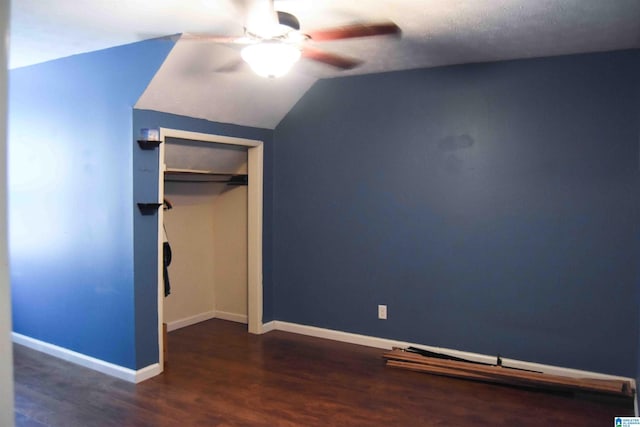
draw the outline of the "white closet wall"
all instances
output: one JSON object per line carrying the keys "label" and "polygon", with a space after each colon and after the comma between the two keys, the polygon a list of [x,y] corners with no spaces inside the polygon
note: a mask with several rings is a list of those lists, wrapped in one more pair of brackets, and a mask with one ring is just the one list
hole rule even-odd
{"label": "white closet wall", "polygon": [[164,212],[164,223],[172,250],[172,262],[168,269],[172,293],[164,300],[164,322],[169,323],[186,320],[195,316],[212,317],[215,309],[215,280],[214,205],[216,197],[224,189],[224,185],[216,184],[185,183],[165,182],[165,197],[171,201],[173,209]]}
{"label": "white closet wall", "polygon": [[239,186],[226,191],[216,197],[213,204],[214,214],[214,251],[215,303],[216,317],[225,318],[229,320],[240,321],[246,323],[247,319],[247,198],[247,186]]}

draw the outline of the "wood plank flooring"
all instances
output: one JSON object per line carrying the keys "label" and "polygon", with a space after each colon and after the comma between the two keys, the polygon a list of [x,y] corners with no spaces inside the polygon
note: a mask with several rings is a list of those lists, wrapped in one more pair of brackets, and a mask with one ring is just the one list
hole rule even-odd
{"label": "wood plank flooring", "polygon": [[164,374],[137,385],[131,384],[54,358],[14,344],[16,403],[16,423],[18,427],[125,426],[447,426],[613,426],[613,416],[632,416],[634,403],[629,399],[598,398],[588,395],[556,394],[446,378],[385,367],[382,350],[274,331],[262,336],[248,335],[245,325],[219,320],[212,320],[169,333],[169,364]]}

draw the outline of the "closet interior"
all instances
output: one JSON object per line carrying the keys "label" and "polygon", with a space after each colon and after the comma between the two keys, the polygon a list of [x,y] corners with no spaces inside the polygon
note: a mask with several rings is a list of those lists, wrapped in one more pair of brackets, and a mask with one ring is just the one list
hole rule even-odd
{"label": "closet interior", "polygon": [[247,322],[247,147],[175,138],[166,138],[164,146],[164,190],[165,206],[163,223],[166,237],[171,249],[171,261],[167,269],[170,283],[170,294],[164,299],[163,322],[172,330],[215,317],[243,323]]}

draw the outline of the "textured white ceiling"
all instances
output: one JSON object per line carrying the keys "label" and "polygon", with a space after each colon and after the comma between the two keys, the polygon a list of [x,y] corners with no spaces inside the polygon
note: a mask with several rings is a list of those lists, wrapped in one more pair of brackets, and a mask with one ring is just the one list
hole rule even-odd
{"label": "textured white ceiling", "polygon": [[10,43],[10,68],[20,67],[53,59],[135,42],[140,40],[189,31],[219,31],[225,33],[242,31],[238,27],[237,19],[240,14],[233,2],[224,0],[11,0]]}
{"label": "textured white ceiling", "polygon": [[[318,78],[322,78],[454,64],[633,48],[640,48],[640,0],[282,0],[276,0],[276,9],[293,13],[300,19],[302,30],[335,26],[361,21],[391,20],[402,28],[402,38],[380,37],[311,44],[325,50],[364,60],[364,64],[352,70],[342,71],[301,59],[290,75],[281,80],[259,79],[246,70],[231,73],[220,70],[239,55],[235,48],[206,42],[179,41],[139,102],[138,107],[251,126],[274,128],[286,113]],[[16,67],[158,36],[186,32],[207,32],[215,34],[237,36],[242,34],[246,5],[248,0],[15,0],[12,4],[10,65]]]}

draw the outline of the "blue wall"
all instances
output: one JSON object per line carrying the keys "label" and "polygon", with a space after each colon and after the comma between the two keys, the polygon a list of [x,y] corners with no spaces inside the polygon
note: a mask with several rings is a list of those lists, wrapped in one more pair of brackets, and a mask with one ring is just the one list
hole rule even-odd
{"label": "blue wall", "polygon": [[[309,325],[557,365],[636,377],[638,358],[638,313],[637,296],[639,241],[638,123],[640,50],[472,65],[323,80],[316,84],[277,127],[274,156],[273,280],[274,319]],[[388,304],[389,321],[377,320],[377,304]]]}
{"label": "blue wall", "polygon": [[[272,152],[273,130],[268,130],[214,122],[147,110],[134,110],[133,132],[136,136],[142,128],[156,128],[160,127],[259,140],[264,141],[264,189],[263,276],[263,321],[272,321],[271,264],[271,252],[272,172]],[[155,267],[157,260],[157,216],[143,216],[138,213],[135,217],[135,281],[138,285],[136,296],[136,318],[138,327],[145,328],[157,327],[157,305],[154,297],[157,293],[157,272]],[[154,201],[157,196],[157,180],[158,150],[144,151],[134,149],[134,199],[140,200]],[[139,341],[138,354],[143,357],[142,366],[152,360],[157,360],[157,337],[147,336],[148,342]]]}
{"label": "blue wall", "polygon": [[132,107],[174,44],[156,40],[75,56],[11,71],[9,78],[9,219],[13,322],[15,332],[129,368],[136,368],[134,313],[132,166]]}
{"label": "blue wall", "polygon": [[[14,331],[129,368],[141,368],[158,360],[155,259],[157,216],[141,217],[134,202],[155,199],[157,151],[141,152],[133,142],[141,127],[163,127],[265,140],[264,289],[264,322],[275,319],[385,337],[578,368],[636,376],[638,371],[638,225],[638,141],[640,130],[640,52],[634,51],[452,67],[318,81],[274,132],[146,111],[131,110],[172,44],[154,41],[85,54],[10,72],[9,155],[10,244]],[[376,304],[389,304],[389,321],[376,320]]]}

